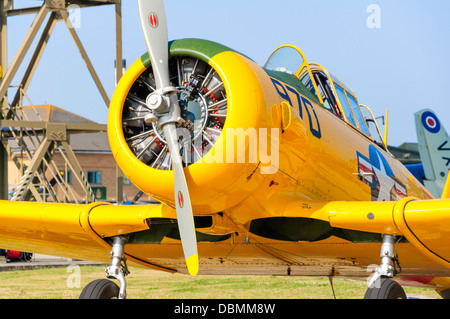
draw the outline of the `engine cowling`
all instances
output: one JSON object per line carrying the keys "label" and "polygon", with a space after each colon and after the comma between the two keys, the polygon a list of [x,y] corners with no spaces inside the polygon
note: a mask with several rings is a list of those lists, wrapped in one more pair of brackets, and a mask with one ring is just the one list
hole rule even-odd
{"label": "engine cowling", "polygon": [[[210,41],[195,39],[184,39],[171,42],[169,47],[171,80],[173,86],[177,87],[183,122],[179,124],[181,154],[194,212],[198,214],[208,214],[218,212],[234,206],[247,197],[259,186],[266,176],[259,174],[261,161],[258,143],[260,128],[271,134],[270,128],[279,128],[279,115],[277,110],[271,110],[272,103],[268,104],[263,92],[258,74],[262,69],[250,59],[224,46]],[[162,132],[151,119],[151,114],[145,102],[148,96],[155,88],[150,60],[145,53],[126,72],[117,86],[111,102],[108,121],[108,134],[112,152],[123,173],[142,191],[160,201],[172,206],[174,201],[173,186],[173,175],[169,156]],[[253,152],[249,154],[249,144]]]}

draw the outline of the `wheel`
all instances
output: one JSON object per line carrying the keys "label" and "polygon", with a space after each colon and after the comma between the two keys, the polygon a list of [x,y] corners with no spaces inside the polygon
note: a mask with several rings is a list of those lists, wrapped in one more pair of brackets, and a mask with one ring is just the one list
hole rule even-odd
{"label": "wheel", "polygon": [[447,290],[439,291],[438,290],[438,294],[444,299],[450,299],[450,289],[445,289]]}
{"label": "wheel", "polygon": [[32,253],[23,252],[21,255],[21,260],[25,261],[26,262],[30,261],[32,258]]}
{"label": "wheel", "polygon": [[99,279],[94,281],[93,281],[86,286],[81,293],[78,299],[117,299],[119,294],[119,286],[113,282],[109,280],[105,279]]}
{"label": "wheel", "polygon": [[382,278],[380,281],[380,288],[369,288],[366,292],[364,299],[407,299],[406,293],[403,289],[400,284],[393,280],[388,278]]}

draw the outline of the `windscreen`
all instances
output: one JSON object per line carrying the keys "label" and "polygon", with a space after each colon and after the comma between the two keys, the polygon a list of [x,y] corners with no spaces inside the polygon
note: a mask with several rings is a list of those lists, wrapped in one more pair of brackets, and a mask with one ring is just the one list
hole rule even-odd
{"label": "windscreen", "polygon": [[302,55],[295,49],[291,47],[281,47],[272,54],[264,66],[264,68],[275,71],[279,71],[294,74],[299,70],[304,61]]}

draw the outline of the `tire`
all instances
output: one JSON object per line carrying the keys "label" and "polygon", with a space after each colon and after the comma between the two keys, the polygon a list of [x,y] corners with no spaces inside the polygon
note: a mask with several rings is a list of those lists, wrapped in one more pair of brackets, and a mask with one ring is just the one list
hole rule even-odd
{"label": "tire", "polygon": [[381,283],[379,288],[369,288],[366,292],[364,299],[407,299],[406,293],[403,289],[400,284],[393,280],[388,278],[383,278],[379,281]]}
{"label": "tire", "polygon": [[448,289],[438,292],[440,296],[444,299],[450,299],[450,289]]}
{"label": "tire", "polygon": [[80,294],[79,299],[117,299],[119,294],[119,286],[113,282],[109,280],[105,279],[98,279],[93,281],[86,286]]}

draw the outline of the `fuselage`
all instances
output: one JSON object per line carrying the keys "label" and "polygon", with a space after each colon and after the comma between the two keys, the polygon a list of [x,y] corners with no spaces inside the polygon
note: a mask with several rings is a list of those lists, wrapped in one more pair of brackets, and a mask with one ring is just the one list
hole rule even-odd
{"label": "fuselage", "polygon": [[[234,209],[252,197],[263,207],[272,200],[281,196],[289,196],[311,201],[359,200],[363,201],[397,199],[405,195],[421,199],[431,197],[416,179],[392,156],[357,129],[325,109],[294,75],[266,70],[250,59],[228,48],[212,42],[194,39],[185,39],[172,42],[170,49],[172,57],[182,56],[207,62],[220,75],[226,91],[228,107],[224,126],[213,147],[201,159],[185,168],[194,211],[198,215],[207,215]],[[112,149],[118,163],[129,179],[145,192],[167,204],[173,204],[173,190],[172,171],[152,168],[138,160],[125,141],[122,130],[123,104],[134,81],[151,65],[144,56],[135,62],[119,85],[112,101],[109,122],[109,137]],[[369,172],[362,172],[364,164]],[[259,213],[256,209],[252,212],[257,217]]]}

